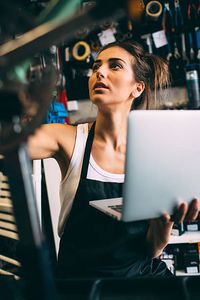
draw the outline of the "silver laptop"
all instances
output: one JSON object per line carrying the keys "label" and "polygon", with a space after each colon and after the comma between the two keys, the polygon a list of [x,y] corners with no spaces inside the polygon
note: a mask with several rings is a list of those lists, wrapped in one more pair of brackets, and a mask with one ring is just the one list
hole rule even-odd
{"label": "silver laptop", "polygon": [[147,111],[133,111],[129,114],[128,125],[127,146],[125,172],[125,181],[123,191],[123,199],[119,198],[90,201],[90,205],[103,212],[119,220],[128,221],[133,221],[159,217],[165,212],[172,214],[179,203],[184,200],[189,202],[195,197],[200,197],[200,111],[196,110],[156,110]]}

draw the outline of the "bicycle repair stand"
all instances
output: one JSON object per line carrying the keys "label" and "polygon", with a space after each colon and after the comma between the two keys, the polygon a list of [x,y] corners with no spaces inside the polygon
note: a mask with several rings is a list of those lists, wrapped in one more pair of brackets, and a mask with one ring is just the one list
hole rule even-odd
{"label": "bicycle repair stand", "polygon": [[26,299],[35,300],[52,300],[56,299],[55,282],[53,277],[53,273],[51,269],[48,250],[40,226],[32,180],[32,169],[31,162],[28,156],[26,144],[20,144],[17,149],[4,153],[4,167],[9,180],[10,188],[12,197],[14,214],[15,216],[20,242],[20,258],[22,266],[23,277],[25,285],[25,289]]}

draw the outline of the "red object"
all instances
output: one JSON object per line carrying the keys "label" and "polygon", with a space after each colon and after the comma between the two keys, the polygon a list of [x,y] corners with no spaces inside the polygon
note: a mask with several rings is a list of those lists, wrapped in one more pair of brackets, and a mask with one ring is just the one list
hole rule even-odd
{"label": "red object", "polygon": [[[63,103],[63,104],[68,112],[67,101],[67,96],[66,89],[64,88],[60,89],[62,90],[58,89],[57,94],[57,98],[58,102]],[[69,116],[68,114],[68,117],[65,118],[65,122],[69,124],[70,123]]]}

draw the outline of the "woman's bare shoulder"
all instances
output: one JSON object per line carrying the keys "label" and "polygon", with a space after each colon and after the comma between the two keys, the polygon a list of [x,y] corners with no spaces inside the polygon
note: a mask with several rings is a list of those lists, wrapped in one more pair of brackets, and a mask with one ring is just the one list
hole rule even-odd
{"label": "woman's bare shoulder", "polygon": [[45,124],[40,127],[35,131],[33,135],[31,135],[28,141],[28,146],[31,157],[35,159],[40,158],[54,157],[55,155],[59,155],[59,152],[63,153],[64,152],[67,157],[70,157],[72,151],[74,146],[76,135],[76,130],[77,130],[76,126],[65,124],[59,124],[53,123],[51,124]]}
{"label": "woman's bare shoulder", "polygon": [[66,151],[69,152],[67,151],[71,152],[74,147],[75,140],[76,138],[77,126],[74,126],[66,124],[55,124],[54,131],[54,133],[58,142],[59,147],[60,147]]}
{"label": "woman's bare shoulder", "polygon": [[44,125],[42,125],[48,129],[46,130],[52,131],[53,135],[57,138],[60,136],[67,136],[69,138],[70,136],[74,137],[76,135],[77,127],[78,126],[75,126],[67,124],[51,123],[53,124],[48,124]]}

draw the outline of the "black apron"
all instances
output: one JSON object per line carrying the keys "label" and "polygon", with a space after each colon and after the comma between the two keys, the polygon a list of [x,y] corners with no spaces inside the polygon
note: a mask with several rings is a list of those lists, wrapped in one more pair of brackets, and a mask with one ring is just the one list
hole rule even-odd
{"label": "black apron", "polygon": [[94,134],[95,122],[89,133],[86,146],[81,174],[80,181],[69,217],[65,225],[64,232],[61,238],[58,257],[57,272],[57,277],[74,278],[80,277],[89,278],[97,278],[125,277],[129,278],[134,276],[167,275],[171,274],[164,263],[157,259],[151,260],[146,253],[146,235],[148,227],[148,222],[144,221],[131,222],[125,223],[112,218],[94,208],[89,205],[89,200],[97,200],[122,196],[123,183],[118,183],[102,182],[86,178],[91,150]]}

